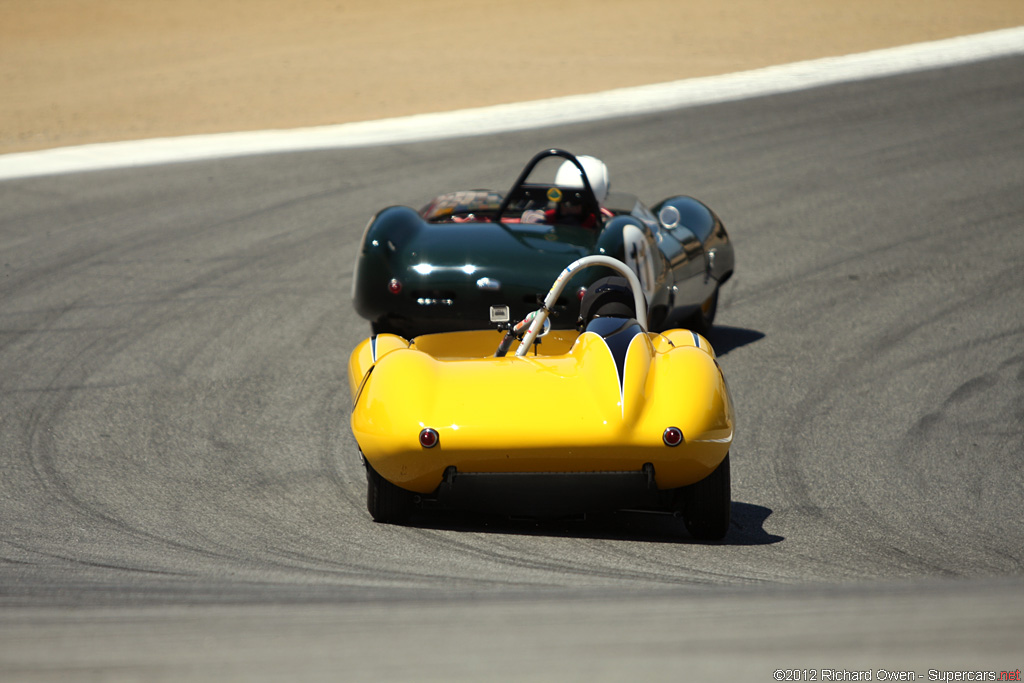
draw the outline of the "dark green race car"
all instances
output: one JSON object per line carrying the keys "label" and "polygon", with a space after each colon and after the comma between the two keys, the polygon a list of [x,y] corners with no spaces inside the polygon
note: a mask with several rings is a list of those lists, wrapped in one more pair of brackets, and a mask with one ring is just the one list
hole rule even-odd
{"label": "dark green race car", "polygon": [[[366,228],[354,271],[353,298],[356,311],[370,322],[374,333],[391,332],[410,338],[424,333],[484,328],[520,320],[542,303],[553,278],[568,264],[585,255],[604,254],[621,260],[637,273],[646,295],[651,330],[685,326],[705,333],[713,323],[720,286],[734,273],[734,250],[722,222],[710,208],[690,196],[674,196],[648,208],[633,195],[610,191],[589,179],[585,161],[597,161],[551,148],[534,156],[507,193],[479,189],[439,195],[420,211],[397,205],[378,212]],[[587,285],[612,272],[593,268],[581,272],[565,291],[574,293],[559,299],[552,314],[553,328],[573,328],[578,322],[579,304]],[[575,182],[565,182],[567,168]]]}

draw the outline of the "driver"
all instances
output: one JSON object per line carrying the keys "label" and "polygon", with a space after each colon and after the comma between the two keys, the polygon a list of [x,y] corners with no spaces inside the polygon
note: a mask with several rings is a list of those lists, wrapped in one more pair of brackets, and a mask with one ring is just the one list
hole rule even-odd
{"label": "driver", "polygon": [[[609,173],[606,165],[598,158],[586,155],[576,157],[582,166],[599,205],[601,210],[600,220],[614,215],[604,207],[610,186]],[[579,169],[570,161],[566,160],[560,166],[555,177],[555,185],[567,188],[583,188],[584,184]],[[558,222],[572,216],[573,210],[579,211],[582,207],[564,202],[551,211],[548,222]],[[599,223],[599,217],[591,214],[586,216],[575,216],[583,227],[593,227]]]}
{"label": "driver", "polygon": [[[584,155],[576,157],[583,167],[587,178],[599,203],[603,207],[609,191],[610,183],[608,170],[603,161],[592,156]],[[573,188],[580,188],[584,187],[578,167],[570,161],[566,160],[561,165],[556,173],[555,184],[559,186]]]}

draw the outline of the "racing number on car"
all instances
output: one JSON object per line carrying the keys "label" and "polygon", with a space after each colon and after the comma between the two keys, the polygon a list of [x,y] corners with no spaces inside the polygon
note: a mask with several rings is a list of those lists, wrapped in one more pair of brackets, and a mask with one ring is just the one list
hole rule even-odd
{"label": "racing number on car", "polygon": [[653,260],[651,257],[649,244],[643,231],[635,225],[626,225],[623,229],[624,259],[626,263],[637,275],[648,301],[653,298],[655,281]]}

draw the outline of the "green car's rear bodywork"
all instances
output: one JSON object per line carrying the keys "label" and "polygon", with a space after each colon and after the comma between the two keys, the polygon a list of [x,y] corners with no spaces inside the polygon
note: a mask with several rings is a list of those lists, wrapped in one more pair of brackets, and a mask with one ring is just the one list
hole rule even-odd
{"label": "green car's rear bodywork", "polygon": [[[604,254],[625,261],[639,276],[647,297],[652,330],[682,323],[698,328],[710,324],[719,287],[732,274],[734,259],[731,243],[719,218],[699,200],[680,195],[661,202],[650,210],[632,195],[612,192],[592,228],[553,212],[577,200],[587,207],[598,205],[589,187],[567,188],[532,181],[531,174],[538,162],[550,157],[575,160],[571,153],[548,149],[534,157],[508,193],[479,190],[443,194],[419,211],[397,205],[379,212],[366,228],[354,271],[353,298],[356,311],[370,321],[375,332],[393,332],[409,338],[428,332],[486,328],[503,315],[516,322],[538,307],[554,277],[569,263],[585,255]],[[571,293],[558,300],[552,322],[555,328],[575,327],[579,310],[578,298]],[[608,273],[589,268],[565,290],[572,293]],[[549,218],[542,223],[527,222],[544,216],[545,207]]]}

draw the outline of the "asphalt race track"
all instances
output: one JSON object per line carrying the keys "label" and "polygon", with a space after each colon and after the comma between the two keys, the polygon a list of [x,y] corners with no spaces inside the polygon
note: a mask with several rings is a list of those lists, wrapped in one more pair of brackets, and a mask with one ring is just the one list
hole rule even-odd
{"label": "asphalt race track", "polygon": [[[776,680],[775,669],[812,669],[820,681],[835,670],[898,672],[1014,671],[1024,663],[1024,68],[1020,57],[734,103],[531,132],[393,147],[278,155],[0,182],[0,681],[558,680]],[[682,191],[702,198],[719,211],[737,244],[738,270],[724,291],[712,339],[734,394],[739,425],[733,454],[733,526],[723,544],[694,544],[671,518],[642,515],[542,523],[467,516],[424,516],[407,528],[374,524],[365,511],[365,481],[348,426],[347,355],[369,327],[352,312],[349,296],[355,248],[370,214],[394,202],[418,206],[436,192],[471,187],[506,188],[531,154],[551,145],[604,157],[614,186],[653,201]]]}

